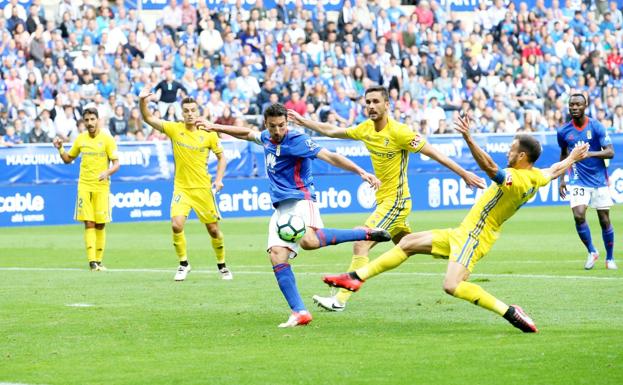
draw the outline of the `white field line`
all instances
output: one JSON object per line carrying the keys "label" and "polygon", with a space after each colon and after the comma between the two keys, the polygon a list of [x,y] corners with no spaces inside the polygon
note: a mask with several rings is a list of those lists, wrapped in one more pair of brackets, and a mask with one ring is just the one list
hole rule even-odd
{"label": "white field line", "polygon": [[[472,274],[471,278],[495,278],[499,277],[533,279],[583,280],[606,281],[623,281],[623,277],[599,277],[587,275],[582,276],[574,275],[557,275],[535,274],[488,274]],[[40,268],[18,267],[0,267],[0,271],[47,272],[45,271],[70,272],[88,272],[86,268],[85,269],[75,268]],[[171,274],[174,270],[169,268],[167,269],[114,269],[108,268],[106,272],[90,272],[90,274],[125,273],[162,273]],[[387,275],[402,276],[437,277],[443,277],[445,273],[407,272],[388,272]],[[270,271],[242,271],[234,270],[232,273],[240,275],[255,275],[274,274]],[[327,272],[303,272],[297,271],[295,275],[318,275],[327,274]],[[193,274],[216,274],[216,271],[210,270],[192,270]]]}
{"label": "white field line", "polygon": [[4,382],[0,382],[0,385],[31,385],[29,384],[20,383]]}

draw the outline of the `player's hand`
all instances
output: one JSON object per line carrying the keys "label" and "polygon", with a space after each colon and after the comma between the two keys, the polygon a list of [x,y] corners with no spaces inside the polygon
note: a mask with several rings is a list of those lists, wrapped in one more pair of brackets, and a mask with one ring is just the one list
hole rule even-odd
{"label": "player's hand", "polygon": [[52,142],[54,146],[56,149],[60,149],[63,145],[63,140],[59,137],[55,137]]}
{"label": "player's hand", "polygon": [[304,118],[297,112],[291,109],[289,109],[287,110],[288,118],[289,120],[296,124],[300,126],[303,126]]}
{"label": "player's hand", "polygon": [[203,130],[208,132],[215,131],[216,131],[214,125],[206,119],[202,117],[200,117],[195,120],[195,128]]}
{"label": "player's hand", "polygon": [[588,157],[589,143],[583,143],[583,144],[575,146],[569,155],[569,157],[575,161],[575,162],[580,161]]}
{"label": "player's hand", "polygon": [[152,101],[154,95],[152,91],[151,92],[151,87],[148,85],[146,85],[140,92],[138,96],[140,100]]}
{"label": "player's hand", "polygon": [[223,189],[224,185],[222,181],[215,181],[212,186],[212,189],[214,193],[218,193]]}
{"label": "player's hand", "polygon": [[107,180],[109,176],[110,176],[108,171],[104,171],[99,175],[98,180],[101,181]]}
{"label": "player's hand", "polygon": [[566,183],[563,179],[560,183],[559,188],[559,195],[561,199],[565,199],[566,196],[568,191],[566,185]]}
{"label": "player's hand", "polygon": [[375,190],[378,190],[381,184],[381,181],[374,175],[367,172],[362,172],[361,176],[364,181],[368,182],[371,187]]}
{"label": "player's hand", "polygon": [[485,189],[487,186],[485,180],[482,178],[473,173],[474,172],[467,171],[465,175],[464,174],[463,179],[468,187],[472,188],[476,188]]}
{"label": "player's hand", "polygon": [[470,120],[468,116],[466,115],[460,115],[454,122],[454,129],[463,135],[465,138],[470,136]]}

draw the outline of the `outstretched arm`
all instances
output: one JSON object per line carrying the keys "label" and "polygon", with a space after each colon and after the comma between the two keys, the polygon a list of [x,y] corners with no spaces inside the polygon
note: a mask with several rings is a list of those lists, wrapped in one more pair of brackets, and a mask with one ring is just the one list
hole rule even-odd
{"label": "outstretched arm", "polygon": [[486,184],[484,180],[473,173],[464,169],[461,166],[444,154],[440,152],[428,143],[426,143],[419,152],[431,158],[451,170],[462,178],[463,178],[468,187],[486,188]]}
{"label": "outstretched arm", "polygon": [[584,159],[588,157],[589,151],[588,153],[589,144],[585,142],[585,144],[574,147],[574,148],[565,159],[554,164],[546,169],[542,170],[543,174],[550,179],[556,178],[560,176],[570,167],[576,162]]}
{"label": "outstretched arm", "polygon": [[481,149],[473,139],[470,133],[469,124],[469,118],[465,116],[463,117],[460,116],[455,122],[455,129],[461,133],[473,156],[479,166],[489,177],[493,179],[499,171],[499,167],[489,155],[485,151]]}
{"label": "outstretched arm", "polygon": [[144,121],[153,128],[157,130],[162,132],[163,130],[162,120],[155,117],[153,115],[147,106],[149,101],[151,101],[155,96],[151,91],[151,87],[147,86],[139,93],[139,105],[142,116]]}
{"label": "outstretched arm", "polygon": [[230,135],[239,139],[250,141],[255,141],[255,136],[257,132],[250,128],[238,126],[231,126],[215,124],[210,122],[203,118],[198,118],[195,123],[197,128],[209,132],[221,132]]}
{"label": "outstretched arm", "polygon": [[343,156],[323,148],[323,149],[318,152],[317,157],[318,158],[334,166],[354,173],[359,175],[363,180],[367,182],[375,189],[379,189],[381,181],[373,175],[367,172],[350,160]]}
{"label": "outstretched arm", "polygon": [[299,114],[296,111],[288,109],[288,119],[298,125],[307,128],[320,134],[329,137],[345,139],[349,138],[346,134],[346,129],[342,128],[326,123],[317,122],[309,119],[304,118]]}

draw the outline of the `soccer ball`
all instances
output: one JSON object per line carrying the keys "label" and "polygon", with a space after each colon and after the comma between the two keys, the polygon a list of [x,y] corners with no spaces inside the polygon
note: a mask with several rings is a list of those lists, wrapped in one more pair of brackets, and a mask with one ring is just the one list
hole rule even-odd
{"label": "soccer ball", "polygon": [[287,242],[295,242],[301,238],[302,238],[306,231],[306,226],[304,220],[300,216],[296,215],[286,214],[282,214],[278,219],[276,224],[279,237],[283,240]]}

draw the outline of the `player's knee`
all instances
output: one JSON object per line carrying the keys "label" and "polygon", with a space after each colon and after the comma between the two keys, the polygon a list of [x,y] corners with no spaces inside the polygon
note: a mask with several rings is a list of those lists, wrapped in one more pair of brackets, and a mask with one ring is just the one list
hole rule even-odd
{"label": "player's knee", "polygon": [[307,233],[301,240],[299,244],[300,247],[305,250],[313,250],[318,248],[319,244],[318,240],[314,237],[309,237],[308,238]]}
{"label": "player's knee", "polygon": [[180,223],[174,222],[172,222],[172,228],[173,232],[178,233],[182,232],[184,229],[184,225]]}
{"label": "player's knee", "polygon": [[420,251],[422,244],[425,240],[424,235],[420,233],[412,233],[402,238],[397,245],[408,255],[411,255],[419,251]]}
{"label": "player's knee", "polygon": [[272,247],[269,252],[269,257],[273,266],[284,263],[288,261],[288,252],[284,252],[285,251],[280,248]]}
{"label": "player's knee", "polygon": [[576,224],[579,225],[583,224],[586,221],[584,213],[574,213],[574,219]]}
{"label": "player's knee", "polygon": [[443,288],[444,292],[448,294],[453,296],[458,285],[456,281],[452,279],[448,279],[446,278],[443,283]]}

